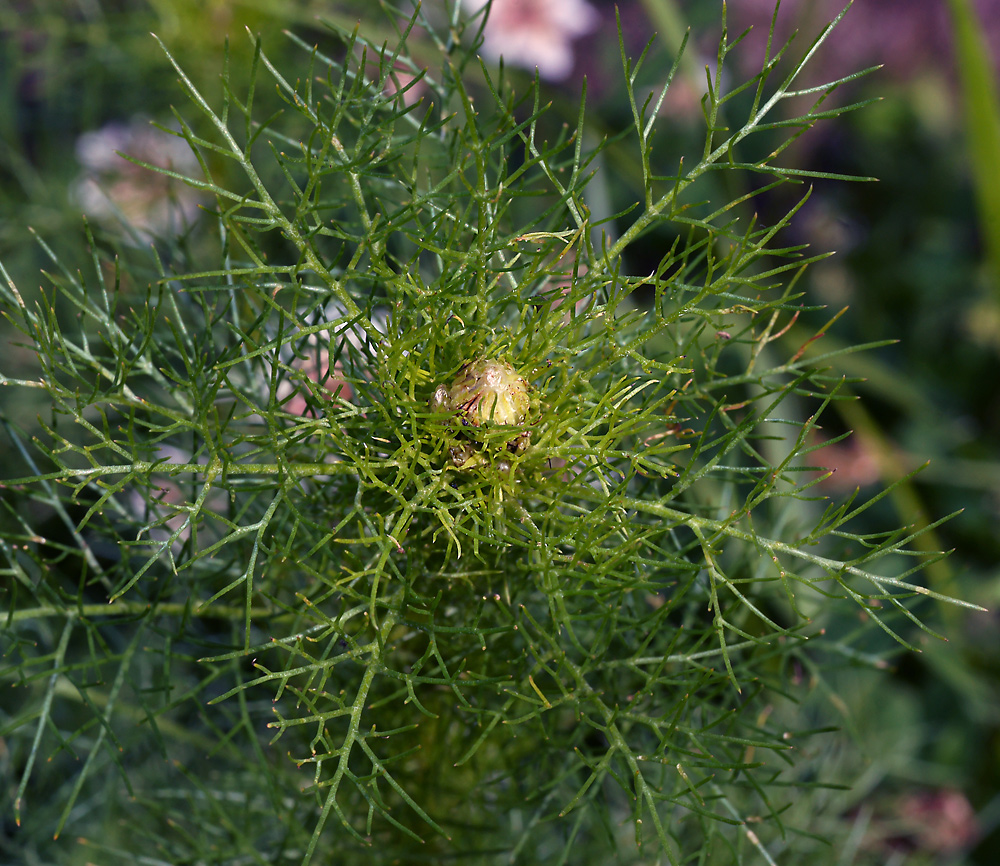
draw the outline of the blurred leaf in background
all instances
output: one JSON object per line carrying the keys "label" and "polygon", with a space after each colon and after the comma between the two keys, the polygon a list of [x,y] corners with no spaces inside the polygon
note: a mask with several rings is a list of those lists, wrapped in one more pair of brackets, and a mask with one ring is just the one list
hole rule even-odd
{"label": "blurred leaf in background", "polygon": [[[843,369],[866,380],[856,385],[864,404],[838,404],[843,429],[855,429],[854,439],[827,453],[849,486],[894,478],[929,461],[927,468],[897,492],[893,505],[901,519],[924,521],[955,508],[965,508],[963,516],[940,530],[940,545],[956,547],[957,555],[934,571],[936,584],[985,605],[992,613],[947,615],[949,646],[927,646],[925,656],[903,659],[898,678],[899,695],[907,695],[907,712],[885,719],[915,734],[912,760],[889,771],[879,789],[881,806],[871,814],[891,853],[917,851],[918,862],[939,862],[913,838],[894,840],[892,813],[916,812],[952,822],[952,848],[937,852],[941,862],[993,863],[1000,855],[998,780],[1000,776],[1000,631],[1000,546],[996,529],[1000,521],[1000,285],[996,271],[997,190],[1000,147],[996,90],[1000,57],[1000,3],[989,1],[858,3],[844,21],[849,33],[820,63],[833,63],[833,71],[855,65],[885,64],[879,74],[857,84],[861,91],[881,95],[881,104],[803,142],[812,166],[838,171],[863,170],[880,178],[878,185],[834,187],[820,182],[799,228],[813,245],[845,252],[816,266],[811,275],[817,294],[833,308],[851,305],[843,331],[849,340],[899,339],[894,347],[847,358]],[[836,2],[783,2],[785,33],[838,8]],[[748,24],[768,3],[730,3],[733,20]],[[974,833],[965,815],[977,814]]]}

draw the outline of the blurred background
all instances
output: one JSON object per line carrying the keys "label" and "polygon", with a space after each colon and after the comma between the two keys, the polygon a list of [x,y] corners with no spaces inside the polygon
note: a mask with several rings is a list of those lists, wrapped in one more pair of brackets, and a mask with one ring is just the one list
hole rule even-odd
{"label": "blurred background", "polygon": [[[988,608],[986,614],[926,603],[918,612],[947,642],[914,630],[922,654],[896,653],[887,671],[845,661],[830,703],[855,743],[854,789],[840,812],[841,863],[995,864],[1000,862],[1000,226],[1000,117],[997,106],[1000,0],[857,0],[807,69],[806,83],[824,82],[881,64],[881,69],[847,83],[830,98],[835,103],[879,100],[808,132],[780,157],[779,164],[879,179],[865,184],[819,179],[788,233],[787,243],[809,243],[811,252],[837,252],[806,272],[807,302],[826,306],[787,335],[790,355],[817,326],[849,307],[824,339],[824,350],[846,344],[898,341],[836,361],[862,400],[836,404],[824,421],[824,435],[855,434],[819,452],[816,459],[836,472],[823,484],[832,493],[872,494],[927,464],[864,516],[869,531],[899,523],[927,527],[926,548],[955,550],[924,573],[928,586]],[[175,73],[149,33],[157,33],[202,92],[218,99],[227,38],[231,65],[244,69],[252,50],[247,31],[263,34],[266,53],[285,71],[307,68],[283,28],[329,51],[339,50],[324,20],[351,29],[359,20],[369,40],[394,42],[395,30],[369,0],[0,0],[0,260],[17,285],[32,290],[45,283],[39,271],[53,266],[33,232],[68,262],[86,265],[82,212],[96,229],[141,246],[198,225],[200,200],[190,189],[168,184],[114,155],[116,149],[150,162],[197,172],[187,147],[150,127],[150,120],[176,127],[171,105],[186,106]],[[630,125],[613,3],[602,0],[498,0],[484,35],[483,56],[491,64],[503,53],[512,75],[526,88],[536,68],[556,117],[575,121],[582,80],[588,79],[588,127],[595,142]],[[715,68],[722,0],[618,0],[625,51],[637,57],[655,32],[640,80],[662,84],[687,26],[692,30],[684,60],[663,106],[658,145],[675,155],[700,152],[705,67]],[[726,82],[736,85],[760,71],[773,0],[729,0],[729,39],[753,25],[753,31],[727,61]],[[613,214],[638,195],[634,157],[627,140],[604,151],[590,205]],[[800,56],[841,8],[841,0],[783,0],[776,22],[776,45],[795,35],[789,55]],[[753,205],[763,223],[776,220],[806,189],[800,185],[759,196]],[[38,412],[23,389],[1,389],[0,413],[25,420]],[[634,273],[646,272],[659,257],[653,238],[625,264]],[[7,371],[32,362],[1,333]],[[443,19],[449,12],[444,0],[424,0],[425,12]],[[465,12],[474,15],[482,0],[462,0]],[[421,33],[412,44],[419,59]]]}

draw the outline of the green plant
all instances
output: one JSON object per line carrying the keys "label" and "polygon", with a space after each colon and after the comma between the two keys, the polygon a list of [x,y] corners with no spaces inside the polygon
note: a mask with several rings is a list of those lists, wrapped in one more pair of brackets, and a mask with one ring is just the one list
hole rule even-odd
{"label": "green plant", "polygon": [[[774,226],[760,226],[746,208],[755,195],[811,174],[777,164],[787,146],[815,123],[859,106],[827,107],[841,80],[805,87],[799,77],[834,25],[779,75],[787,45],[769,54],[754,80],[726,91],[722,69],[742,40],[723,34],[704,104],[707,133],[701,154],[667,170],[652,141],[671,74],[643,99],[643,61],[623,60],[643,195],[624,213],[593,214],[587,192],[602,147],[586,149],[583,100],[574,127],[551,122],[538,86],[520,96],[505,75],[480,67],[457,41],[458,8],[450,23],[417,8],[390,47],[371,44],[356,30],[331,54],[302,44],[304,69],[295,80],[271,64],[258,41],[245,85],[226,67],[219,97],[206,96],[176,67],[200,118],[176,117],[203,174],[176,178],[212,198],[213,233],[193,232],[146,252],[89,236],[94,255],[86,278],[57,261],[49,288],[30,298],[3,272],[6,312],[36,355],[40,372],[2,383],[42,390],[52,407],[33,437],[4,422],[30,474],[5,483],[6,679],[21,698],[1,721],[15,770],[11,807],[17,823],[84,837],[89,857],[185,862],[573,862],[774,862],[774,851],[813,844],[785,810],[826,790],[801,753],[829,726],[809,727],[792,706],[803,671],[819,678],[824,657],[882,663],[873,624],[907,647],[912,598],[939,597],[913,578],[928,561],[906,529],[859,535],[850,522],[881,499],[827,503],[809,461],[819,417],[841,386],[828,355],[783,357],[776,341],[805,303],[797,287],[811,256],[779,239],[797,208]],[[470,416],[468,371],[499,360],[516,396],[484,398]],[[654,236],[663,249],[653,273],[630,274],[625,264],[631,245]],[[422,52],[440,49],[440,68],[425,71],[408,52],[418,26]],[[259,110],[265,77],[275,83],[282,110]],[[731,190],[748,171],[765,182],[758,190]]]}

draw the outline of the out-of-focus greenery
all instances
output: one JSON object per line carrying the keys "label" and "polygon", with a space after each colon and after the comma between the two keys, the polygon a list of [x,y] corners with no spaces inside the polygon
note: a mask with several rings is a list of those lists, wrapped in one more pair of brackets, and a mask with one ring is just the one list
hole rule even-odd
{"label": "out-of-focus greenery", "polygon": [[[892,15],[924,18],[924,30],[942,19],[931,3],[914,3],[885,12],[873,41],[880,47],[860,61],[887,64],[881,72],[857,82],[851,96],[875,95],[881,102],[802,139],[796,160],[817,170],[876,176],[875,184],[816,183],[813,197],[792,229],[793,239],[837,254],[809,271],[810,296],[828,304],[828,314],[850,306],[832,332],[832,343],[898,340],[894,346],[846,358],[840,369],[866,380],[855,387],[863,402],[837,404],[841,425],[826,432],[856,431],[848,447],[831,449],[830,460],[848,489],[858,483],[867,488],[927,464],[914,480],[897,491],[890,505],[901,520],[924,523],[961,507],[963,515],[937,530],[937,543],[956,552],[930,572],[935,587],[986,606],[990,613],[940,611],[940,623],[949,643],[927,642],[922,655],[901,657],[888,690],[874,698],[864,676],[855,670],[839,691],[852,717],[866,727],[858,739],[869,755],[871,791],[860,799],[857,814],[872,822],[860,834],[860,850],[870,843],[890,862],[907,854],[915,863],[996,863],[1000,855],[1000,532],[1000,276],[995,267],[998,145],[997,58],[989,53],[997,45],[997,4],[987,4],[981,21],[972,2],[948,3],[955,55],[937,50],[918,61],[908,55],[890,19]],[[643,5],[662,30],[676,34],[676,22],[707,13],[709,4],[687,3],[688,18],[682,20],[674,3],[646,0]],[[833,4],[783,3],[787,31],[828,12]],[[957,790],[967,796],[979,822],[974,836],[947,801]],[[848,14],[871,23],[874,4],[860,4]],[[787,337],[796,346],[803,336],[794,330]],[[911,812],[920,796],[927,811]]]}
{"label": "out-of-focus greenery", "polygon": [[[840,693],[854,718],[872,726],[858,739],[869,751],[872,788],[861,809],[873,822],[861,836],[885,841],[885,860],[910,852],[914,862],[995,863],[1000,857],[1000,535],[1000,274],[995,270],[997,148],[997,58],[989,55],[997,40],[997,4],[987,4],[982,21],[971,2],[952,2],[948,19],[952,27],[920,61],[909,55],[891,20],[893,15],[923,18],[925,31],[942,20],[935,3],[915,3],[873,16],[875,4],[860,4],[847,15],[883,26],[865,41],[879,44],[860,63],[885,63],[885,69],[854,84],[851,97],[878,96],[881,102],[802,138],[794,159],[816,170],[877,176],[874,184],[816,182],[812,198],[791,230],[791,239],[838,253],[809,270],[810,296],[827,304],[827,317],[848,306],[824,345],[898,339],[896,345],[846,358],[839,369],[865,380],[855,387],[863,402],[837,404],[840,423],[825,432],[856,431],[847,446],[829,449],[829,465],[839,470],[831,483],[869,488],[927,464],[912,482],[897,490],[889,505],[900,519],[921,524],[960,508],[963,514],[937,531],[937,543],[956,554],[930,571],[935,587],[986,606],[990,613],[939,612],[948,643],[928,642],[922,655],[901,657],[890,693],[875,701],[856,671]],[[952,823],[954,850],[923,843],[907,810],[917,792],[928,800],[954,790],[966,794],[979,819],[977,836],[964,836],[959,821]],[[642,8],[674,45],[685,22],[709,24],[713,4],[643,0]],[[782,3],[786,32],[828,13],[833,3]],[[956,815],[936,801],[930,813],[944,824]],[[731,18],[746,23],[740,3],[730,3]],[[800,345],[805,331],[788,333],[789,345]],[[776,200],[772,216],[782,213],[787,200]],[[696,63],[682,68],[689,77],[699,73]],[[830,64],[844,63],[844,57],[826,55]],[[952,40],[955,55],[939,50]]]}
{"label": "out-of-focus greenery", "polygon": [[[865,763],[845,752],[830,753],[831,770],[863,775],[836,835],[851,840],[842,863],[908,862],[993,864],[1000,858],[1000,624],[996,612],[1000,607],[1000,291],[988,266],[985,239],[998,228],[982,226],[962,109],[961,80],[944,57],[906,79],[874,75],[857,84],[852,97],[882,96],[882,102],[804,137],[796,161],[822,171],[877,176],[879,183],[846,185],[819,181],[789,240],[843,251],[807,273],[808,292],[829,305],[825,318],[850,305],[825,344],[900,340],[895,346],[853,358],[842,372],[866,379],[856,387],[864,404],[838,404],[840,428],[826,431],[831,437],[853,428],[852,445],[829,449],[839,474],[864,485],[893,479],[930,459],[930,466],[884,504],[907,523],[928,523],[961,507],[965,513],[937,530],[940,545],[957,551],[933,572],[937,589],[985,606],[991,613],[921,609],[950,642],[926,641],[923,655],[899,655],[896,670],[876,672],[848,665],[817,693],[837,708]],[[293,48],[279,33],[289,27],[307,42],[327,39],[318,16],[344,24],[365,13],[366,1],[223,0],[176,2],[165,0],[8,0],[0,4],[0,258],[15,279],[34,286],[48,259],[33,240],[29,226],[69,261],[81,261],[80,205],[70,194],[81,171],[74,149],[80,134],[141,115],[168,124],[177,93],[174,74],[148,33],[157,32],[195,82],[216,82],[226,39],[235,65],[253,53],[244,29],[263,33],[266,50],[277,63]],[[594,35],[587,40],[593,135],[613,134],[631,121],[619,99],[617,44]],[[621,4],[626,36],[641,48],[652,25],[662,30],[691,19],[665,0]],[[616,204],[633,200],[636,175],[628,153],[612,145],[604,153],[607,196]],[[693,101],[674,105],[678,143],[694,135],[704,71],[692,55],[681,70]],[[953,792],[962,792],[975,811],[979,832],[971,835],[958,818],[936,824],[954,805]],[[577,82],[548,88],[572,118]],[[5,389],[26,403],[1,407],[10,418],[32,414],[31,395]],[[716,4],[697,4],[694,22],[717,26]],[[668,69],[675,33],[653,50]],[[806,339],[805,314],[801,331],[793,329],[785,338],[793,347]]]}
{"label": "out-of-focus greenery", "polygon": [[[963,507],[963,516],[939,529],[940,544],[957,552],[933,573],[937,586],[988,607],[991,613],[941,613],[948,644],[929,642],[923,655],[902,657],[888,693],[879,701],[856,705],[859,716],[873,716],[898,753],[872,754],[872,771],[885,774],[871,792],[873,834],[900,841],[907,831],[898,806],[914,791],[963,790],[978,815],[980,837],[950,851],[917,850],[913,862],[995,863],[1000,857],[1000,627],[1000,541],[1000,276],[991,264],[997,230],[995,207],[998,149],[996,92],[997,58],[988,57],[989,46],[971,3],[949,3],[957,55],[937,54],[915,67],[895,49],[892,29],[880,33],[885,71],[857,84],[863,92],[880,94],[882,102],[851,117],[810,144],[812,167],[839,172],[863,171],[880,179],[873,185],[817,185],[812,210],[799,225],[802,241],[844,252],[818,265],[811,274],[814,292],[834,310],[850,304],[850,312],[837,323],[836,338],[851,341],[899,339],[895,346],[852,358],[848,371],[867,380],[857,388],[864,404],[839,404],[844,429],[855,429],[856,448],[841,452],[840,472],[867,465],[855,478],[886,479],[931,462],[892,502],[902,519],[920,521]],[[945,814],[941,807],[928,813],[932,822]]]}

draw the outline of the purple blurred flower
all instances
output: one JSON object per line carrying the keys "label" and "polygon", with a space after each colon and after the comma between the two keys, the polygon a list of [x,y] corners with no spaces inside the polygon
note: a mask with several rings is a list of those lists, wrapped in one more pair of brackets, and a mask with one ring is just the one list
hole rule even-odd
{"label": "purple blurred flower", "polygon": [[[819,60],[832,76],[844,75],[877,64],[885,64],[884,74],[905,80],[926,69],[939,67],[952,53],[952,25],[946,2],[935,0],[858,0],[838,25],[835,35],[824,44]],[[775,50],[797,29],[800,34],[795,43],[800,49],[844,8],[844,0],[783,0],[777,21]],[[752,24],[754,29],[740,55],[749,70],[755,63],[758,70],[775,0],[739,0],[728,5],[729,34],[736,35]],[[975,4],[987,38],[996,59],[1000,48],[1000,0],[979,0]]]}

